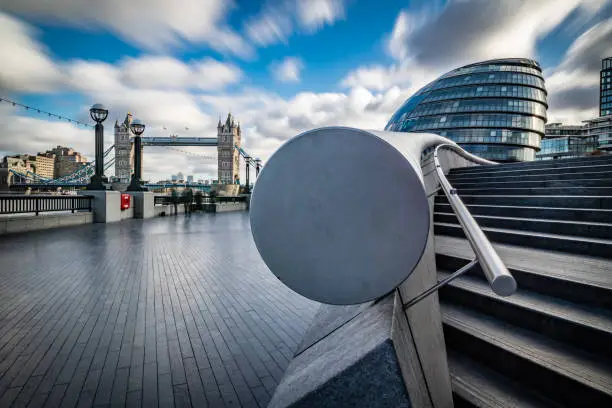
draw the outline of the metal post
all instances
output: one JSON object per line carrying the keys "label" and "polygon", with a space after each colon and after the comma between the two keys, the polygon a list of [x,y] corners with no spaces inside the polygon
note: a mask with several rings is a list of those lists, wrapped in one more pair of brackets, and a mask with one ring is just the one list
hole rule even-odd
{"label": "metal post", "polygon": [[256,175],[255,175],[257,179],[260,169],[260,162],[258,159],[256,162]]}
{"label": "metal post", "polygon": [[127,191],[147,191],[147,189],[142,186],[142,145],[141,134],[144,132],[145,126],[139,119],[134,119],[131,125],[131,129],[135,136],[134,139],[134,173],[130,184],[127,189]]}
{"label": "metal post", "polygon": [[246,193],[248,194],[250,191],[250,168],[250,158],[248,157],[245,158],[246,166]]}
{"label": "metal post", "polygon": [[103,143],[104,145],[103,134],[104,130],[102,123],[97,123],[95,126],[95,172],[91,179],[90,183],[86,186],[88,190],[105,190],[106,188],[103,183],[107,182],[107,181],[104,175],[104,158],[103,156],[104,152]]}

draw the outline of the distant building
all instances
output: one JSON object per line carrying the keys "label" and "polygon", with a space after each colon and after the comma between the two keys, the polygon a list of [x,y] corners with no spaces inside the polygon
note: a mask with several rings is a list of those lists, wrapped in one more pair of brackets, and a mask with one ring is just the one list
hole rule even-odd
{"label": "distant building", "polygon": [[54,178],[63,177],[73,173],[83,166],[87,164],[87,158],[78,152],[74,151],[74,148],[58,146],[48,151],[44,154],[51,154],[55,156],[54,171]]}
{"label": "distant building", "polygon": [[115,159],[115,179],[119,183],[126,186],[130,183],[133,165],[133,159],[132,144],[130,139],[131,135],[130,125],[132,121],[132,115],[128,112],[123,122],[120,125],[117,120],[114,127]]}
{"label": "distant building", "polygon": [[193,183],[194,181],[194,176],[192,175],[188,175],[187,178],[187,182],[189,183]]}
{"label": "distant building", "polygon": [[545,136],[540,145],[541,149],[536,155],[536,160],[544,160],[579,157],[589,155],[596,155],[612,149],[612,114],[610,116],[583,121],[584,125],[564,125],[560,123],[552,123],[546,125]]}
{"label": "distant building", "polygon": [[218,174],[219,184],[235,184],[239,178],[239,153],[235,148],[235,146],[241,147],[241,133],[240,124],[236,122],[233,116],[229,113],[224,124],[219,119],[218,126]]}
{"label": "distant building", "polygon": [[599,116],[601,117],[606,116],[612,114],[612,58],[606,58],[602,60],[602,68],[600,72],[600,111]]}
{"label": "distant building", "polygon": [[178,172],[180,173],[177,173],[178,182],[181,183],[182,183],[185,181],[184,174],[182,172]]}
{"label": "distant building", "polygon": [[585,136],[596,139],[598,144],[599,149],[605,152],[612,152],[612,114],[589,120],[583,121],[585,123],[584,128]]}
{"label": "distant building", "polygon": [[171,178],[172,182],[175,183],[178,181],[178,175],[172,175]]}

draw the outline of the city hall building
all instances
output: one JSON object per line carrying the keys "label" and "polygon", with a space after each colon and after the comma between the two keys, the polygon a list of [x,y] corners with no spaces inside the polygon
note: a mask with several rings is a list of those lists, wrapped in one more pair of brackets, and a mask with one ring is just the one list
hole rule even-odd
{"label": "city hall building", "polygon": [[547,95],[541,68],[535,60],[514,58],[492,60],[471,64],[449,72],[424,87],[406,101],[396,112],[385,127],[386,131],[413,132],[430,132],[444,136],[454,141],[466,150],[483,158],[501,162],[532,161],[540,147],[540,140],[544,136],[547,117]]}

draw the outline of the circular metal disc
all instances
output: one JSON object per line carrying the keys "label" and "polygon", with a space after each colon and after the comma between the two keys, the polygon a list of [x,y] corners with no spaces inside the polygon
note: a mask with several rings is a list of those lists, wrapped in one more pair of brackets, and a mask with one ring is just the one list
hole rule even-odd
{"label": "circular metal disc", "polygon": [[357,304],[378,298],[391,291],[407,278],[420,259],[426,245],[429,228],[429,205],[420,179],[411,165],[394,147],[371,133],[356,129],[335,127],[318,129],[304,133],[290,140],[274,153],[260,173],[252,194],[250,209],[251,228],[255,243],[264,261],[272,272],[290,288],[308,298],[328,304]]}

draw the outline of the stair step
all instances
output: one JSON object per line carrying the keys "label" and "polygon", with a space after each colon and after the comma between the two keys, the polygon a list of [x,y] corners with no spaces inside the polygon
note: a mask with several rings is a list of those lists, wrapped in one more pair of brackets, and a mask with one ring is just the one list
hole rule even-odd
{"label": "stair step", "polygon": [[[612,224],[606,223],[581,222],[543,218],[529,218],[502,216],[478,215],[472,214],[477,222],[481,227],[501,228],[506,229],[576,236],[605,239],[612,239]],[[459,224],[455,213],[450,213],[434,212],[434,222],[452,224]]]}
{"label": "stair step", "polygon": [[[492,243],[495,249],[506,266],[516,279],[519,289],[531,291],[576,303],[602,309],[612,312],[612,280],[609,275],[612,270],[612,261],[604,259],[538,249],[533,249],[515,245]],[[438,235],[435,238],[436,264],[439,270],[456,270],[468,263],[475,256],[467,239]],[[470,276],[485,281],[481,267],[477,265],[466,274]]]}
{"label": "stair step", "polygon": [[552,195],[567,195],[590,196],[608,196],[612,195],[612,187],[584,187],[580,186],[572,187],[569,186],[565,187],[493,187],[471,188],[455,188],[460,196],[464,194],[469,195],[537,195],[541,196]]}
{"label": "stair step", "polygon": [[[565,208],[543,207],[484,205],[472,204],[467,206],[472,215],[501,216],[524,218],[546,218],[556,220],[564,220],[580,222],[589,222],[612,223],[612,210],[607,210],[588,208]],[[452,207],[446,203],[436,203],[434,207],[434,212],[449,213],[453,212]]]}
{"label": "stair step", "polygon": [[[474,195],[465,193],[461,195],[461,200],[467,205],[471,204],[488,205],[504,205],[508,206],[513,205],[543,207],[568,208],[574,208],[578,207],[583,208],[612,209],[612,196],[583,196],[551,195],[507,195],[503,194],[495,195]],[[435,199],[435,202],[444,203],[448,203],[448,200],[444,194],[438,194]]]}
{"label": "stair step", "polygon": [[612,361],[601,356],[591,355],[564,344],[548,339],[537,333],[500,322],[491,317],[457,305],[442,302],[441,307],[443,316],[444,332],[447,348],[458,351],[488,367],[493,368],[529,388],[535,389],[559,403],[571,406],[598,407],[612,406]]}
{"label": "stair step", "polygon": [[612,162],[612,155],[605,155],[601,156],[595,156],[574,158],[536,161],[508,163],[501,163],[497,165],[506,168],[526,168],[559,166],[564,167],[571,165],[582,164],[600,164]]}
{"label": "stair step", "polygon": [[474,360],[460,353],[450,350],[447,351],[448,363],[455,402],[455,407],[470,406],[484,408],[559,408],[562,407],[528,389],[512,379],[486,367]]}
{"label": "stair step", "polygon": [[451,169],[449,173],[453,175],[481,175],[486,174],[491,175],[495,174],[502,175],[539,174],[541,175],[546,174],[576,173],[593,172],[612,171],[612,163],[593,164],[587,163],[580,163],[576,164],[552,164],[545,167],[519,168],[515,168],[507,167],[503,165],[489,165],[466,167]]}
{"label": "stair step", "polygon": [[[522,245],[531,248],[538,248],[608,258],[612,258],[612,241],[608,240],[537,232],[530,232],[488,227],[482,227],[482,229],[490,240],[505,243],[517,245]],[[434,222],[434,233],[438,235],[446,235],[460,237],[464,237],[465,235],[461,226],[457,224],[443,223]]]}
{"label": "stair step", "polygon": [[487,173],[474,175],[464,174],[456,174],[451,173],[446,176],[451,183],[451,184],[459,182],[485,182],[528,181],[553,180],[560,181],[564,180],[569,181],[585,179],[608,179],[612,178],[612,171],[603,171],[601,172],[595,171],[593,172],[567,173],[559,173],[547,174],[544,176],[540,174],[522,174],[498,175],[500,174],[490,175]]}
{"label": "stair step", "polygon": [[[444,287],[440,291],[440,297],[446,302],[460,305],[486,314],[513,325],[537,332],[558,341],[568,343],[592,353],[612,358],[612,313],[600,308],[578,304],[524,289],[519,286],[517,291],[513,296],[503,297],[496,295],[485,281],[472,276],[464,275]],[[440,279],[450,276],[450,272],[440,271],[438,275]]]}
{"label": "stair step", "polygon": [[471,180],[463,181],[454,181],[451,183],[453,187],[458,189],[475,188],[524,188],[575,187],[608,187],[612,186],[612,178],[604,179],[585,179],[563,180],[550,180],[546,178],[537,180],[525,180],[505,181],[492,179],[488,181],[475,181]]}

